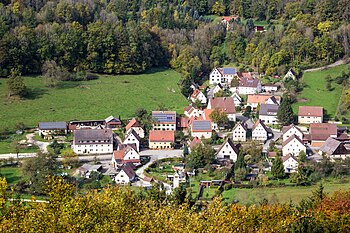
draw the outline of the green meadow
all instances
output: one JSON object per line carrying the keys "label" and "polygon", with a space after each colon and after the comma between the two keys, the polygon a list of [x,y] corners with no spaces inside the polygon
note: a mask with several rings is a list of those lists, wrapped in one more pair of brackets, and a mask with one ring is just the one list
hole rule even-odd
{"label": "green meadow", "polygon": [[177,84],[180,78],[179,73],[169,69],[153,69],[143,74],[131,75],[100,75],[99,79],[95,80],[78,82],[62,82],[58,88],[48,88],[44,86],[42,77],[38,76],[34,77],[25,77],[25,82],[30,92],[28,98],[21,100],[10,100],[6,98],[7,90],[6,79],[0,79],[0,129],[7,128],[14,129],[17,123],[21,122],[30,127],[34,127],[41,121],[67,121],[75,119],[103,119],[111,115],[123,119],[133,117],[135,111],[139,108],[144,108],[150,111],[160,106],[183,113],[183,109],[188,103],[186,99],[181,93]]}

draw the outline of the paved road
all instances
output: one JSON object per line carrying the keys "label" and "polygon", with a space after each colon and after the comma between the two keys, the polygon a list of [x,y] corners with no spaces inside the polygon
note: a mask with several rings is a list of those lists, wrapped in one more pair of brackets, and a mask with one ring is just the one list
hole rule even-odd
{"label": "paved road", "polygon": [[270,139],[266,141],[266,142],[263,146],[263,151],[268,151],[269,145],[272,139],[274,141],[278,140],[279,136],[280,138],[282,134],[282,132],[272,129],[273,133],[273,138]]}
{"label": "paved road", "polygon": [[46,153],[48,153],[47,146],[50,145],[50,142],[47,142],[37,141],[33,139],[34,135],[34,133],[30,133],[32,134],[27,134],[26,136],[28,143],[34,144],[38,146],[41,151],[41,152]]}
{"label": "paved road", "polygon": [[[9,153],[11,154],[0,154],[0,159],[7,159],[12,158],[16,159],[17,158],[17,154],[13,153]],[[36,155],[36,153],[19,153],[19,157],[20,159],[24,158],[28,158],[35,157]]]}
{"label": "paved road", "polygon": [[302,72],[309,72],[318,71],[326,69],[337,66],[344,64],[345,64],[350,61],[350,59],[342,59],[340,60],[339,60],[332,64],[321,67],[310,69],[305,70]]}
{"label": "paved road", "polygon": [[[141,157],[142,156],[150,156],[150,161],[146,164],[136,170],[136,174],[141,179],[133,185],[137,186],[141,186],[144,187],[151,186],[150,182],[143,181],[144,175],[144,170],[150,166],[153,163],[158,160],[166,158],[178,158],[183,157],[183,150],[145,150],[140,152]],[[171,186],[167,184],[163,183],[166,189],[167,194],[171,194]]]}

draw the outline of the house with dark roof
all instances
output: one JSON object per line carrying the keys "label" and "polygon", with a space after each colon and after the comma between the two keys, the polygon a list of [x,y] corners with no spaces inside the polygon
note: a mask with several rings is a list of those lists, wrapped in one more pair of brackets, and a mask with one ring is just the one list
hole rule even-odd
{"label": "house with dark roof", "polygon": [[241,142],[242,141],[246,141],[247,135],[247,127],[245,123],[237,122],[237,123],[233,129],[232,132],[232,137],[233,141],[237,141]]}
{"label": "house with dark roof", "polygon": [[106,124],[105,120],[72,120],[71,122],[70,120],[68,127],[70,131],[82,129],[101,129],[105,128]]}
{"label": "house with dark roof", "polygon": [[272,130],[268,127],[259,119],[260,120],[257,120],[252,128],[252,140],[261,141],[265,142],[267,140],[273,136]]}
{"label": "house with dark roof", "polygon": [[259,118],[263,123],[268,124],[274,124],[272,125],[278,124],[277,114],[279,106],[280,105],[272,104],[261,104],[260,107],[259,114]]}
{"label": "house with dark roof", "polygon": [[118,146],[118,150],[113,151],[112,162],[114,168],[117,168],[119,164],[123,164],[127,162],[136,163],[136,164],[140,164],[140,156],[136,148],[135,144],[122,144]]}
{"label": "house with dark roof", "polygon": [[131,165],[127,163],[122,166],[119,173],[115,176],[114,181],[118,184],[120,184],[125,185],[130,183],[136,181],[136,174]]}
{"label": "house with dark roof", "polygon": [[338,134],[337,129],[337,125],[332,123],[312,123],[310,124],[309,133],[309,139],[311,142],[311,146],[314,147],[321,147],[329,137],[336,138],[337,138]]}
{"label": "house with dark roof", "polygon": [[176,112],[174,111],[152,111],[153,129],[154,130],[158,130],[175,131],[176,129]]}
{"label": "house with dark roof", "polygon": [[315,106],[299,106],[298,117],[298,123],[301,124],[320,123],[324,122],[323,121],[323,107]]}
{"label": "house with dark roof", "polygon": [[244,76],[240,78],[239,85],[237,89],[237,92],[241,95],[256,94],[261,92],[262,90],[262,86],[260,81],[258,78],[254,78],[250,76]]}
{"label": "house with dark roof", "polygon": [[287,73],[285,75],[283,79],[284,80],[288,79],[297,80],[298,78],[298,76],[296,72],[291,68],[292,69],[289,69]]}
{"label": "house with dark roof", "polygon": [[298,161],[293,155],[289,154],[285,156],[282,156],[282,160],[285,172],[286,173],[292,173],[297,172],[299,164]]}
{"label": "house with dark roof", "polygon": [[206,104],[207,102],[207,98],[199,89],[195,89],[190,97],[190,99],[194,104],[197,100],[198,101],[203,104]]}
{"label": "house with dark roof", "polygon": [[223,87],[220,83],[212,87],[207,90],[207,99],[209,99],[214,98],[215,94],[221,91],[222,89],[223,91]]}
{"label": "house with dark roof", "polygon": [[209,84],[211,85],[220,84],[224,86],[229,86],[231,83],[232,79],[236,76],[237,76],[237,72],[236,68],[214,68],[210,74],[209,77]]}
{"label": "house with dark roof", "polygon": [[190,128],[191,128],[191,136],[193,137],[204,138],[206,139],[211,138],[212,134],[212,122],[209,120],[193,120],[193,121]]}
{"label": "house with dark roof", "polygon": [[38,131],[39,129],[39,135],[47,140],[49,140],[53,138],[53,136],[58,135],[63,135],[67,134],[67,123],[65,122],[39,122]]}
{"label": "house with dark roof", "polygon": [[144,130],[141,126],[140,123],[135,119],[137,118],[133,118],[126,126],[125,128],[127,134],[128,133],[132,130],[133,130],[137,133],[140,138],[144,138]]}
{"label": "house with dark roof", "polygon": [[92,165],[85,163],[87,164],[84,164],[76,170],[75,174],[89,179],[91,177],[91,173],[93,172],[100,173],[102,172],[102,165],[98,164],[96,165]]}
{"label": "house with dark roof", "polygon": [[319,153],[321,155],[325,155],[332,159],[343,159],[350,158],[350,141],[345,142],[336,140],[335,138],[329,137],[321,147],[320,146]]}
{"label": "house with dark roof", "polygon": [[188,131],[188,125],[189,119],[185,117],[177,117],[177,130],[182,131],[184,131],[186,134]]}
{"label": "house with dark roof", "polygon": [[172,149],[174,145],[175,139],[174,135],[174,131],[164,131],[154,130],[150,130],[149,133],[149,148],[152,149]]}
{"label": "house with dark roof", "polygon": [[236,121],[236,112],[234,100],[232,97],[216,97],[214,98],[209,100],[208,104],[207,109],[220,109],[225,112],[230,122],[231,121]]}
{"label": "house with dark roof", "polygon": [[298,136],[294,134],[285,141],[282,144],[282,152],[283,156],[290,154],[294,156],[298,157],[301,151],[303,151],[306,155],[306,147],[303,142]]}
{"label": "house with dark roof", "polygon": [[111,129],[82,129],[78,130],[74,130],[74,135],[72,147],[73,151],[77,154],[109,154],[113,153],[113,133]]}
{"label": "house with dark roof", "polygon": [[304,136],[303,132],[296,126],[293,124],[292,124],[288,126],[283,126],[282,130],[283,136],[283,141],[285,141],[290,137],[294,135],[298,136],[302,141],[304,137]]}
{"label": "house with dark roof", "polygon": [[127,134],[124,139],[123,144],[135,144],[135,147],[138,153],[140,150],[140,145],[141,139],[138,134],[137,134],[135,130],[131,129]]}
{"label": "house with dark roof", "polygon": [[238,148],[234,145],[232,140],[229,138],[226,139],[226,140],[220,147],[216,154],[216,159],[228,159],[234,161],[232,162],[236,162],[237,161],[237,157],[239,152]]}

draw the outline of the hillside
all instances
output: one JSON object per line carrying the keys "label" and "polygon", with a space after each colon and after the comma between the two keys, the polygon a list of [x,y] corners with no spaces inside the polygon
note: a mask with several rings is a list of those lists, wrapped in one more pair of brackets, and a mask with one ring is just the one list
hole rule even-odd
{"label": "hillside", "polygon": [[6,97],[6,79],[0,79],[0,91],[1,95],[0,104],[0,129],[7,127],[13,129],[17,123],[22,122],[28,126],[35,126],[40,121],[66,121],[76,119],[103,119],[111,115],[125,119],[133,116],[136,109],[141,108],[148,110],[154,109],[161,105],[183,114],[183,108],[187,105],[187,101],[181,93],[177,84],[180,76],[176,71],[169,70],[154,69],[144,74],[132,75],[100,76],[98,80],[79,82],[62,82],[59,88],[48,88],[44,86],[42,77],[25,77],[25,82],[30,91],[30,98],[18,101],[13,100],[9,101]]}

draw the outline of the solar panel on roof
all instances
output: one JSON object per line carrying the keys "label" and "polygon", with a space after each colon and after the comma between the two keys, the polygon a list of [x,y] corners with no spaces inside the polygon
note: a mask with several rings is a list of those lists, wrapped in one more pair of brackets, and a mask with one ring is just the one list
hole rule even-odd
{"label": "solar panel on roof", "polygon": [[174,114],[170,114],[158,113],[153,113],[152,116],[153,120],[157,122],[174,122],[174,123],[176,122],[176,118]]}
{"label": "solar panel on roof", "polygon": [[66,126],[66,122],[39,122],[39,128],[43,130],[48,129],[66,129],[67,125]]}
{"label": "solar panel on roof", "polygon": [[224,68],[224,74],[236,74],[237,73],[235,68]]}
{"label": "solar panel on roof", "polygon": [[193,124],[193,129],[196,130],[211,130],[211,128],[210,121],[194,121]]}

